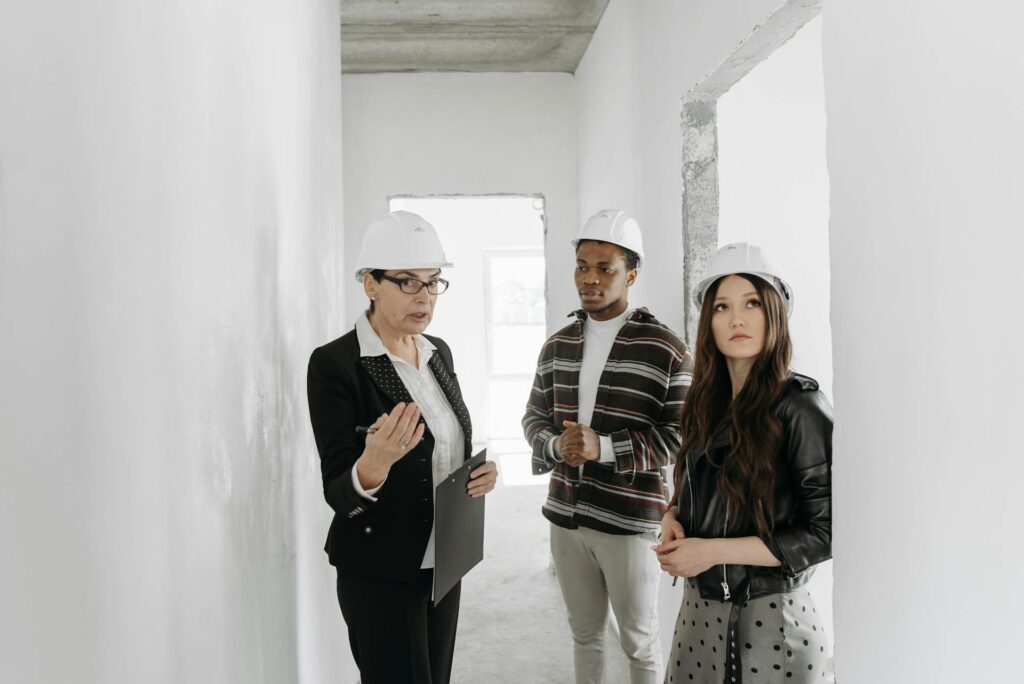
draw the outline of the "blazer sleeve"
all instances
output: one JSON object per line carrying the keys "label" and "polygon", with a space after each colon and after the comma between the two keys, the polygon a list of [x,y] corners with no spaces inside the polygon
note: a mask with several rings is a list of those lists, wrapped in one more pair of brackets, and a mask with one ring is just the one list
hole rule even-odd
{"label": "blazer sleeve", "polygon": [[352,469],[363,450],[363,437],[356,432],[356,398],[351,384],[346,381],[339,362],[324,348],[317,348],[309,360],[307,375],[307,395],[312,427],[320,459],[324,495],[327,502],[335,512],[353,518],[370,509],[375,503],[357,494],[352,481]]}
{"label": "blazer sleeve", "polygon": [[790,523],[776,528],[764,541],[781,564],[783,572],[792,577],[831,557],[831,530],[832,508],[831,485],[833,417],[831,407],[821,391],[801,391],[793,397],[792,405],[784,417],[787,444],[783,462],[788,467],[795,507],[794,518]]}

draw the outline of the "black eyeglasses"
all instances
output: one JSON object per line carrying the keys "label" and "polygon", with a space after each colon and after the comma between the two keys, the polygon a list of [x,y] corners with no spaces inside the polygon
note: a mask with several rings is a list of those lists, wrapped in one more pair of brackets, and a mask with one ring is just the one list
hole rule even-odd
{"label": "black eyeglasses", "polygon": [[382,273],[379,277],[399,285],[402,293],[411,294],[418,294],[425,286],[429,294],[436,295],[444,293],[447,289],[449,285],[448,281],[440,278],[434,278],[429,281],[423,281],[413,278],[396,278]]}

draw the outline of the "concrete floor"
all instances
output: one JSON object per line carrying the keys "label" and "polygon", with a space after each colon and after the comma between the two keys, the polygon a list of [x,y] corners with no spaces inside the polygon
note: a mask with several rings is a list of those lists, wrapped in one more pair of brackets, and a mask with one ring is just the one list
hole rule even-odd
{"label": "concrete floor", "polygon": [[[520,684],[573,684],[573,676],[570,633],[557,580],[550,567],[548,523],[540,511],[547,489],[546,485],[506,486],[500,483],[487,499],[486,517],[485,558],[463,581],[461,610],[452,680],[453,684],[471,684],[516,682]],[[617,633],[610,623],[608,638],[610,644],[606,684],[622,684],[629,681],[626,659],[617,642]]]}

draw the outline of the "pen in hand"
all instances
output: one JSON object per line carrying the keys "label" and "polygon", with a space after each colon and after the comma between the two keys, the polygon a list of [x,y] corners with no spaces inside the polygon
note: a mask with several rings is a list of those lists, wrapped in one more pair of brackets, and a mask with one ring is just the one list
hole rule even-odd
{"label": "pen in hand", "polygon": [[356,433],[360,433],[373,434],[377,431],[377,428],[370,426],[369,427],[365,426],[356,426],[355,429]]}

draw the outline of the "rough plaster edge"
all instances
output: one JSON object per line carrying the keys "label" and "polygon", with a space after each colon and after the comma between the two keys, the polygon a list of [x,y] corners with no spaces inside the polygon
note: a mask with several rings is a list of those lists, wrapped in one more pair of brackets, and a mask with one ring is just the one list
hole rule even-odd
{"label": "rough plaster edge", "polygon": [[740,43],[734,52],[683,97],[681,107],[683,180],[682,221],[684,259],[684,320],[686,341],[692,348],[695,342],[699,312],[692,298],[698,283],[718,245],[719,194],[717,160],[717,101],[724,93],[789,40],[809,21],[820,14],[822,0],[788,0],[772,13],[763,24],[754,27],[750,35]]}
{"label": "rough plaster edge", "polygon": [[777,49],[787,42],[809,21],[820,14],[822,0],[789,0],[772,13],[763,24],[754,27],[750,35],[739,44],[735,51],[699,83],[685,96],[683,100],[708,99],[716,100],[757,65],[763,61]]}

